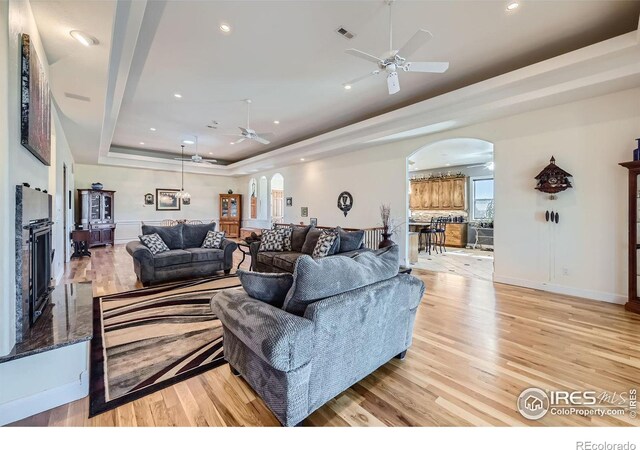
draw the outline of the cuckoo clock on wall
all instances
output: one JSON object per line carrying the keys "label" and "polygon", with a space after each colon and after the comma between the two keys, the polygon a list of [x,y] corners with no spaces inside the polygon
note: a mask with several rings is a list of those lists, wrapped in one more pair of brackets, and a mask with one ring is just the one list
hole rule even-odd
{"label": "cuckoo clock on wall", "polygon": [[555,159],[552,155],[550,162],[535,178],[537,181],[536,189],[542,192],[550,194],[550,199],[552,200],[556,198],[555,194],[556,194],[572,187],[571,181],[569,179],[572,175],[559,167],[555,163]]}

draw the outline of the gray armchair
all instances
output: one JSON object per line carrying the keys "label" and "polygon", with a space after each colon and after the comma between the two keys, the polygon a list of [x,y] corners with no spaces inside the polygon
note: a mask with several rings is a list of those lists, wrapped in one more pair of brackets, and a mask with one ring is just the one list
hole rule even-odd
{"label": "gray armchair", "polygon": [[[424,283],[411,275],[397,274],[397,275],[309,303],[301,317],[250,297],[240,288],[225,291],[212,298],[212,309],[222,322],[224,331],[224,355],[235,373],[241,375],[265,402],[281,423],[287,426],[296,425],[325,403],[371,373],[394,357],[403,358],[411,344],[414,319],[424,291]],[[311,258],[305,256],[300,260],[304,266]],[[295,280],[293,290],[300,289]],[[319,279],[329,274],[325,273],[314,278]],[[330,257],[345,260],[352,259],[344,257]]]}

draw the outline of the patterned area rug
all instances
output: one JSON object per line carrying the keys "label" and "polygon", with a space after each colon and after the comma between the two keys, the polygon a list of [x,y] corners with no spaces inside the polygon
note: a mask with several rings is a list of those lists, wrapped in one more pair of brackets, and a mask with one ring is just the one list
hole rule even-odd
{"label": "patterned area rug", "polygon": [[177,283],[94,298],[94,335],[92,340],[90,392],[90,417],[127,403],[224,363],[222,343],[222,324],[212,312],[209,305],[212,297],[223,290],[241,285],[236,275],[217,278]]}

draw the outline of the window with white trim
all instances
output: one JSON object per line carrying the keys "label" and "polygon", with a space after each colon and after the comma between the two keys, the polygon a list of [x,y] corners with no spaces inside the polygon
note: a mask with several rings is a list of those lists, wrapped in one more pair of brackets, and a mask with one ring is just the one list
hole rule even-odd
{"label": "window with white trim", "polygon": [[493,219],[494,189],[494,178],[478,178],[472,180],[472,210],[471,212],[473,220],[489,220]]}

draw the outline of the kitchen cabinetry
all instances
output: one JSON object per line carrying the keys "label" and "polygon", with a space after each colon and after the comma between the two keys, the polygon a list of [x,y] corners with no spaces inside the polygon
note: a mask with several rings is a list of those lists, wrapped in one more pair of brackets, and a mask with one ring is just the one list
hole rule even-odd
{"label": "kitchen cabinetry", "polygon": [[80,228],[89,231],[89,247],[93,247],[101,245],[113,245],[115,236],[114,207],[114,199],[115,191],[82,189],[78,189],[80,208]]}
{"label": "kitchen cabinetry", "polygon": [[219,215],[220,219],[219,230],[225,232],[227,238],[228,237],[235,238],[240,237],[240,231],[242,219],[242,215],[241,194],[220,194],[220,211]]}
{"label": "kitchen cabinetry", "polygon": [[410,209],[415,210],[466,210],[467,206],[466,201],[466,177],[460,177],[456,178],[433,179],[427,180],[411,180]]}
{"label": "kitchen cabinetry", "polygon": [[467,243],[467,230],[468,228],[466,223],[452,223],[454,222],[446,224],[445,236],[446,238],[445,242],[447,247],[455,247],[462,248],[466,247]]}

